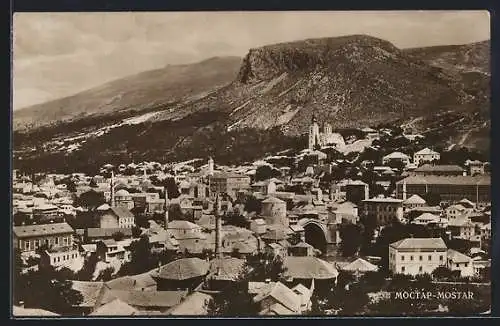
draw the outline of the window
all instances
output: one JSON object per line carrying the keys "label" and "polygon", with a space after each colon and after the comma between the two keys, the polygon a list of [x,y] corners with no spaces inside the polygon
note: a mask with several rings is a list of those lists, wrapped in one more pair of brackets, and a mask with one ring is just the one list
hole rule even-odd
{"label": "window", "polygon": [[30,242],[29,241],[25,241],[25,248],[26,250],[30,250]]}
{"label": "window", "polygon": [[428,257],[429,262],[430,261],[432,260],[432,256],[430,254]]}
{"label": "window", "polygon": [[441,261],[443,261],[443,257],[441,254],[439,257],[440,262]]}
{"label": "window", "polygon": [[419,272],[422,272],[423,271],[423,267],[421,266],[419,266]]}
{"label": "window", "polygon": [[57,257],[57,262],[60,262],[60,257]]}
{"label": "window", "polygon": [[411,255],[410,258],[411,261],[413,261],[413,255]]}
{"label": "window", "polygon": [[423,260],[423,256],[419,256],[419,260],[422,261]]}
{"label": "window", "polygon": [[466,263],[465,262],[464,267],[468,267],[468,263]]}
{"label": "window", "polygon": [[405,268],[403,265],[401,268],[401,272],[405,272]]}
{"label": "window", "polygon": [[457,269],[459,266],[458,262],[456,265]]}
{"label": "window", "polygon": [[403,254],[401,257],[402,262],[403,260],[404,262],[404,258],[405,258]]}
{"label": "window", "polygon": [[53,258],[53,263],[56,263],[56,257]]}
{"label": "window", "polygon": [[54,245],[58,245],[59,243],[59,237],[55,237],[54,243],[56,244]]}

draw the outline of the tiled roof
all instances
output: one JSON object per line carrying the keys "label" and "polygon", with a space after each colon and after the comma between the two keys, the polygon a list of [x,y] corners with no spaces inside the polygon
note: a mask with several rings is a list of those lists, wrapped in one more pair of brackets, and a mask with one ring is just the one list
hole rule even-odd
{"label": "tiled roof", "polygon": [[395,203],[402,203],[403,201],[404,200],[388,197],[375,197],[368,199],[362,201],[365,202],[378,202]]}
{"label": "tiled roof", "polygon": [[182,220],[174,220],[168,222],[168,229],[197,229],[201,227],[196,224],[188,221]]}
{"label": "tiled roof", "polygon": [[131,290],[114,290],[108,289],[104,294],[100,303],[105,304],[114,300],[118,299],[133,307],[142,308],[152,308],[156,307],[169,308],[179,304],[187,295],[187,291],[153,291]]}
{"label": "tiled roof", "polygon": [[91,238],[103,237],[107,237],[114,236],[112,235],[119,232],[121,233],[125,236],[132,236],[132,229],[130,228],[88,228],[87,231],[87,236]]}
{"label": "tiled roof", "polygon": [[138,311],[134,308],[128,304],[119,299],[115,299],[101,306],[95,310],[89,315],[94,316],[127,316],[136,315]]}
{"label": "tiled roof", "polygon": [[133,218],[134,216],[127,208],[123,207],[119,206],[121,207],[112,207],[111,210],[120,218]]}
{"label": "tiled roof", "polygon": [[425,148],[415,153],[417,155],[424,155],[435,154],[439,154],[439,153],[432,150],[428,148]]}
{"label": "tiled roof", "polygon": [[273,298],[287,309],[297,314],[300,310],[301,302],[300,297],[289,288],[281,282],[278,282],[268,291],[260,293],[254,298],[254,302],[259,302],[269,297]]}
{"label": "tiled roof", "polygon": [[442,238],[408,238],[392,243],[390,246],[397,249],[447,249],[446,245]]}
{"label": "tiled roof", "polygon": [[265,292],[269,292],[274,287],[276,283],[274,282],[248,282],[248,293],[251,294],[257,294]]}
{"label": "tiled roof", "polygon": [[447,254],[448,258],[451,259],[453,263],[467,263],[471,261],[473,259],[468,256],[457,251],[452,249],[448,249]]}
{"label": "tiled roof", "polygon": [[404,179],[400,180],[395,183],[400,184],[404,184],[402,183],[411,184],[419,184],[423,185],[428,184],[457,185],[491,185],[491,177],[486,175],[472,176],[462,176],[464,175],[456,176],[442,176],[430,175],[428,176],[410,176]]}
{"label": "tiled roof", "polygon": [[114,290],[128,290],[139,289],[152,288],[156,287],[156,282],[152,276],[148,273],[143,273],[137,275],[120,277],[107,282],[106,281],[106,286]]}
{"label": "tiled roof", "polygon": [[463,168],[457,165],[437,165],[425,164],[421,166],[414,170],[416,172],[461,172],[465,171]]}
{"label": "tiled roof", "polygon": [[72,233],[74,232],[73,228],[65,222],[61,223],[56,223],[35,225],[21,226],[14,226],[13,229],[14,235],[18,238],[53,235],[57,234]]}
{"label": "tiled roof", "polygon": [[375,265],[361,258],[358,258],[352,262],[347,264],[342,267],[343,270],[354,272],[364,272],[377,271],[378,267]]}
{"label": "tiled roof", "polygon": [[82,294],[83,298],[82,302],[77,306],[82,307],[93,307],[96,305],[99,294],[104,285],[103,282],[81,281],[72,281],[72,289],[79,291]]}
{"label": "tiled roof", "polygon": [[184,280],[193,278],[203,276],[207,274],[209,269],[209,264],[207,261],[197,258],[182,258],[169,263],[165,265],[160,267],[160,271],[156,273],[156,276],[163,279],[178,280]]}
{"label": "tiled roof", "polygon": [[57,314],[46,310],[40,309],[33,309],[14,306],[13,309],[13,315],[17,317],[39,317],[60,316]]}
{"label": "tiled roof", "polygon": [[338,277],[338,272],[332,264],[325,261],[316,257],[298,257],[290,256],[285,258],[284,263],[284,267],[286,268],[285,275],[286,277],[290,277],[296,279],[330,279]]}
{"label": "tiled roof", "polygon": [[402,202],[405,204],[426,204],[426,201],[418,195],[415,194],[410,197]]}
{"label": "tiled roof", "polygon": [[234,281],[238,279],[243,271],[244,270],[245,262],[244,260],[236,258],[216,258],[210,262],[210,269],[209,267],[210,274],[210,278],[218,280],[223,280]]}
{"label": "tiled roof", "polygon": [[262,203],[266,203],[281,204],[285,204],[285,202],[277,198],[271,196],[266,199],[262,201]]}
{"label": "tiled roof", "polygon": [[196,316],[202,316],[208,314],[208,303],[213,300],[212,296],[208,294],[200,292],[195,292],[190,295],[184,299],[181,303],[174,307],[167,313],[168,315],[183,316],[191,315]]}

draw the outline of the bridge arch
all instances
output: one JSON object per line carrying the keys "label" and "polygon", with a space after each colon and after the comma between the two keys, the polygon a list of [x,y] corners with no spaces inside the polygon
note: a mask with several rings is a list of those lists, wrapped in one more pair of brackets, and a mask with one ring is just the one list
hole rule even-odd
{"label": "bridge arch", "polygon": [[327,246],[329,237],[326,225],[317,220],[313,219],[303,219],[298,222],[304,228],[305,234],[305,242],[311,245],[315,248],[321,251],[322,254],[326,254],[327,250]]}

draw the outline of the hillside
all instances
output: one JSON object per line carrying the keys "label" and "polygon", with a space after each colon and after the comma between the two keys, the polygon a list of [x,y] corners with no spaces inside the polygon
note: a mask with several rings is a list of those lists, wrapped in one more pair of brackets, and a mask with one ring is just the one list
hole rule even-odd
{"label": "hillside", "polygon": [[169,104],[204,96],[210,92],[232,81],[237,74],[241,59],[236,57],[216,57],[195,64],[179,65],[170,65],[160,69],[148,71],[114,81],[68,97],[25,108],[15,111],[13,125],[15,130],[24,130],[53,125],[57,123],[73,121],[90,117],[102,118],[131,111],[139,113],[145,110],[157,109]]}
{"label": "hillside", "polygon": [[230,114],[227,123],[228,129],[246,127],[266,129],[279,126],[288,134],[300,134],[307,131],[312,114],[316,113],[320,122],[329,122],[335,127],[361,127],[389,121],[403,121],[422,116],[428,116],[440,111],[468,112],[490,111],[486,102],[477,97],[477,84],[484,88],[482,76],[469,76],[468,82],[462,74],[442,68],[433,67],[380,39],[362,35],[344,37],[315,39],[272,45],[250,50],[243,60],[237,79],[233,83],[198,101],[185,106],[180,110],[158,114],[157,120],[176,119],[207,108]]}
{"label": "hillside", "polygon": [[439,46],[419,48],[405,49],[405,52],[409,55],[415,58],[423,61],[430,65],[446,69],[453,70],[460,72],[478,72],[491,75],[490,62],[490,53],[491,45],[489,40],[463,45],[453,45]]}
{"label": "hillside", "polygon": [[[329,122],[335,128],[360,128],[382,124],[405,125],[414,132],[426,134],[443,146],[470,146],[489,150],[490,107],[489,100],[489,76],[481,72],[448,68],[460,64],[458,59],[466,56],[449,57],[452,63],[439,67],[426,63],[431,53],[436,57],[438,50],[400,50],[387,41],[363,35],[315,39],[271,45],[249,50],[239,67],[229,72],[212,72],[217,76],[228,76],[229,82],[210,87],[211,93],[176,101],[160,106],[151,114],[143,112],[133,122],[105,122],[89,118],[41,131],[33,130],[24,135],[16,134],[14,140],[17,157],[35,159],[42,151],[48,166],[53,159],[46,156],[53,152],[67,151],[65,155],[78,158],[78,162],[89,160],[95,163],[107,160],[116,161],[142,158],[150,160],[172,160],[200,155],[227,156],[236,152],[241,162],[268,152],[289,148],[293,141],[306,132],[314,112],[320,123]],[[177,89],[179,94],[188,94],[192,87],[187,78],[182,81],[170,80],[168,89]],[[202,82],[196,81],[209,88],[211,77]],[[115,104],[113,112],[127,110]],[[267,143],[272,139],[276,142],[272,147]],[[480,64],[480,55],[474,61]],[[90,153],[100,153],[96,158]]]}

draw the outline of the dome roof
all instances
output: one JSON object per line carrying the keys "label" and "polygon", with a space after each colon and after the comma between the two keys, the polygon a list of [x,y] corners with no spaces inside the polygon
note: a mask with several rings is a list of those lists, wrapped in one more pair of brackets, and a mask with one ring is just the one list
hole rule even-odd
{"label": "dome roof", "polygon": [[130,194],[127,190],[123,189],[118,190],[115,194],[115,196],[130,196]]}

